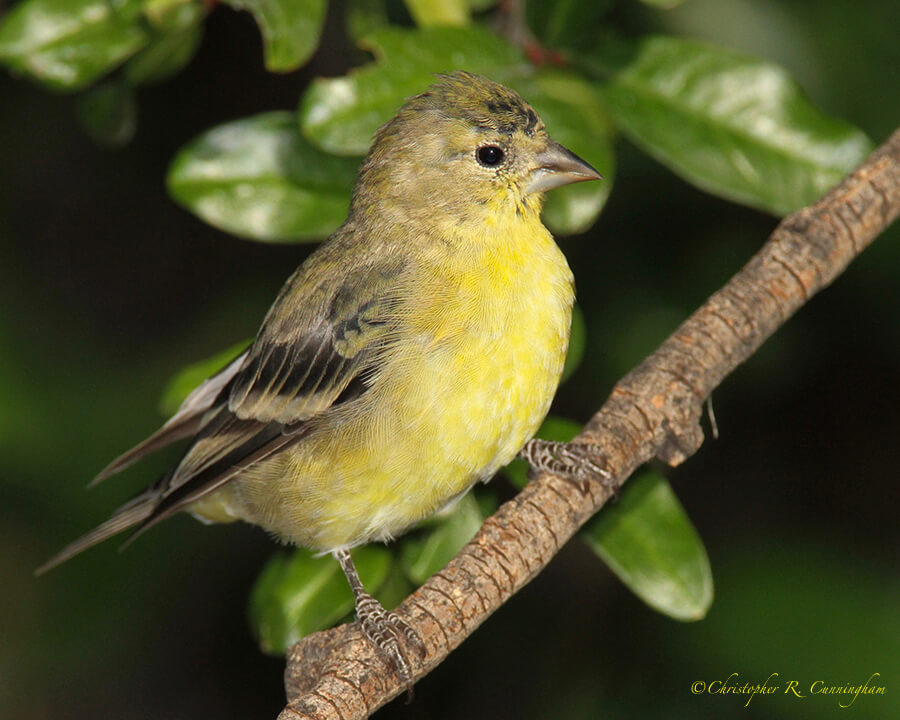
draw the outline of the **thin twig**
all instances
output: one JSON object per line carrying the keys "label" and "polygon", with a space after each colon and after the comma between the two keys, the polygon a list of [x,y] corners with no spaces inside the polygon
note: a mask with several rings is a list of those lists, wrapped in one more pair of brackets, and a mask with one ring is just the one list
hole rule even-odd
{"label": "thin twig", "polygon": [[[900,133],[898,129],[860,168],[816,204],[786,216],[757,255],[674,332],[654,353],[618,383],[602,409],[591,419],[576,440],[597,445],[619,486],[637,467],[655,456],[674,466],[691,456],[703,442],[700,420],[703,404],[714,388],[808,300],[827,285],[900,214]],[[576,485],[545,473],[487,519],[478,534],[441,572],[435,574],[397,609],[426,644],[425,661],[410,658],[415,679],[433,669],[504,602],[540,572],[561,547],[609,498],[609,491],[600,482]],[[305,638],[289,650],[285,679],[289,702],[279,720],[348,720],[364,718],[406,689],[354,625],[346,625]]]}

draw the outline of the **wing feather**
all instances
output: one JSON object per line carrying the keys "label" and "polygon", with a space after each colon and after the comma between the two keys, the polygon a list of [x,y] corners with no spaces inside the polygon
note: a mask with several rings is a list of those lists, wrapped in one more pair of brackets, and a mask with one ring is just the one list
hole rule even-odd
{"label": "wing feather", "polygon": [[[321,287],[308,282],[309,269],[304,265],[286,285],[240,367],[216,399],[212,412],[178,467],[170,475],[154,512],[140,524],[139,532],[216,489],[253,464],[281,451],[303,437],[306,421],[338,404],[353,401],[368,389],[367,380],[377,368],[394,334],[389,331],[397,322],[395,311],[400,295],[400,266],[392,264],[368,270],[364,277],[355,276],[324,294]],[[362,301],[354,288],[364,288]]]}
{"label": "wing feather", "polygon": [[[251,348],[190,394],[176,413],[159,431],[112,462],[94,481],[99,482],[155,450],[182,438],[195,437],[178,466],[114,513],[110,519],[65,548],[41,568],[41,572],[95,544],[130,527],[137,527],[132,538],[175,512],[222,486],[252,465],[270,457],[302,439],[311,418],[335,406],[355,400],[365,393],[396,333],[392,331],[400,321],[396,310],[404,295],[406,265],[396,259],[401,255],[382,248],[381,263],[374,263],[350,246],[358,240],[349,229],[318,250],[285,284]],[[334,282],[335,272],[343,274],[342,282]]]}

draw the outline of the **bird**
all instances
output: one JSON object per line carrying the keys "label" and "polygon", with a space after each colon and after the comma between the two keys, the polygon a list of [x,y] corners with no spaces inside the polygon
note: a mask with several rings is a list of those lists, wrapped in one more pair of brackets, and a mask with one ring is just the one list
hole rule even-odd
{"label": "bird", "polygon": [[424,657],[422,641],[399,616],[384,609],[363,587],[348,550],[371,541],[387,541],[444,508],[519,455],[540,471],[602,474],[602,469],[572,447],[533,438],[556,393],[567,350],[574,297],[573,273],[541,218],[544,193],[559,186],[602,178],[590,164],[552,139],[535,110],[515,91],[482,76],[458,70],[440,77],[378,129],[359,171],[345,222],[285,282],[249,348],[189,394],[175,414],[154,434],[110,463],[90,484],[96,484],[165,446],[184,440],[187,447],[178,463],[99,525],[58,552],[36,571],[40,574],[113,535],[133,528],[132,539],[171,515],[184,511],[207,523],[241,520],[261,527],[283,542],[334,555],[348,578],[362,630],[410,686],[411,671],[406,647]]}

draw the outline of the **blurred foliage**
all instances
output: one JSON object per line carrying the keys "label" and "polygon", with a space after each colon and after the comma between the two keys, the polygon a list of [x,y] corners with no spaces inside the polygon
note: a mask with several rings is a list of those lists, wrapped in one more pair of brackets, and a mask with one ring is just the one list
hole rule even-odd
{"label": "blurred foliage", "polygon": [[478,503],[474,493],[468,493],[458,500],[449,508],[440,513],[430,524],[435,527],[424,526],[423,531],[403,540],[400,555],[402,567],[408,579],[416,586],[423,584],[430,576],[442,569],[477,532],[486,516],[493,512],[495,505],[489,501]]}
{"label": "blurred foliage", "polygon": [[[610,568],[626,586],[651,607],[676,620],[687,621],[703,619],[713,601],[713,578],[706,551],[700,538],[667,480],[655,471],[645,469],[636,474],[624,487],[621,497],[585,525],[579,535],[586,543]],[[537,438],[568,443],[581,431],[581,423],[550,415],[535,434]],[[504,472],[515,487],[521,489],[527,484],[527,464],[522,460],[517,459],[504,468]]]}
{"label": "blurred foliage", "polygon": [[[439,73],[466,68],[510,85],[534,105],[554,137],[594,164],[607,179],[550,192],[543,217],[556,235],[588,234],[562,243],[578,278],[579,302],[561,396],[539,435],[568,440],[594,408],[612,384],[753,253],[773,220],[695,191],[778,216],[813,200],[855,166],[873,145],[862,129],[877,139],[898,125],[900,98],[883,85],[899,65],[900,4],[890,0],[804,4],[789,0],[601,0],[597,2],[457,0],[236,0],[219,4],[197,0],[19,0],[0,16],[0,64],[48,90],[79,94],[72,105],[5,79],[0,129],[5,135],[10,190],[0,209],[0,298],[8,312],[0,315],[1,537],[25,553],[6,556],[0,572],[8,592],[0,702],[12,715],[94,717],[98,706],[129,716],[142,701],[169,718],[212,711],[246,717],[251,686],[278,712],[277,667],[258,672],[277,687],[247,681],[249,637],[233,640],[240,681],[201,681],[197,668],[214,656],[229,657],[220,628],[236,625],[210,605],[208,588],[235,572],[231,608],[242,606],[269,543],[246,530],[205,531],[177,525],[137,545],[113,575],[102,549],[35,586],[27,574],[47,553],[122,498],[114,486],[85,498],[74,485],[151,427],[148,416],[174,366],[187,365],[163,394],[164,413],[247,344],[213,352],[249,335],[297,255],[292,249],[229,245],[202,223],[248,239],[287,244],[321,240],[344,219],[356,167],[375,129]],[[504,642],[474,636],[438,672],[416,699],[435,717],[719,716],[737,706],[689,696],[690,682],[738,671],[759,683],[774,670],[805,680],[861,681],[896,658],[896,581],[884,553],[897,542],[883,522],[890,504],[848,492],[847,478],[876,485],[884,479],[897,415],[885,399],[900,359],[896,250],[878,243],[833,290],[844,302],[821,298],[780,333],[720,391],[723,440],[689,462],[690,484],[673,483],[708,544],[718,579],[716,604],[701,624],[662,623],[608,583],[587,550],[572,548],[492,623]],[[674,617],[702,618],[713,598],[709,560],[690,519],[666,479],[645,472],[583,532],[588,544],[643,601]],[[353,600],[334,560],[301,552],[272,558],[252,587],[250,617],[259,641],[270,653],[349,614]],[[498,502],[481,489],[386,550],[361,547],[360,571],[389,607],[447,562]],[[744,711],[752,718],[838,716],[837,704],[757,700]],[[78,147],[67,121],[73,107],[80,127],[115,157]],[[203,223],[159,209],[164,161],[169,195]],[[862,433],[836,406],[861,408],[883,435]],[[896,702],[871,697],[860,712],[876,718],[896,716]],[[492,686],[471,696],[457,692],[477,666]],[[85,700],[101,673],[126,679]],[[252,63],[283,73],[305,68],[275,84]],[[822,548],[794,541],[797,532],[824,537]],[[506,470],[518,487],[526,481],[519,461]],[[727,440],[743,419],[748,439]],[[147,329],[152,316],[176,329]],[[782,418],[791,437],[767,428]],[[182,656],[186,671],[172,672],[173,655]],[[119,638],[99,649],[97,637]],[[655,161],[686,182],[674,182]]]}
{"label": "blurred foliage", "polygon": [[265,59],[267,70],[279,72],[290,71],[307,62],[317,47],[324,20],[327,3],[326,0],[224,0],[228,5],[250,11],[256,20],[265,41]]}
{"label": "blurred foliage", "polygon": [[[812,106],[788,75],[776,66],[720,48],[672,37],[650,37],[642,41],[629,61],[612,73],[612,78],[604,88],[604,97],[619,126],[642,148],[699,187],[721,196],[782,215],[814,202],[857,166],[873,146],[861,131],[844,122],[827,117]],[[608,59],[589,56],[584,64],[603,72]]]}
{"label": "blurred foliage", "polygon": [[587,341],[586,334],[586,324],[583,312],[577,303],[573,306],[572,319],[568,350],[560,382],[564,382],[573,374],[580,364],[584,356]]}
{"label": "blurred foliage", "polygon": [[131,88],[121,83],[113,82],[99,85],[86,92],[78,99],[78,119],[85,130],[98,144],[113,147],[125,145],[133,138],[136,126],[136,106],[134,93]]}
{"label": "blurred foliage", "polygon": [[650,606],[671,617],[685,621],[703,619],[713,601],[713,580],[708,558],[702,542],[666,479],[656,472],[645,470],[635,475],[627,484],[618,503],[593,519],[585,526],[582,535],[588,544],[610,567],[622,581]]}
{"label": "blurred foliage", "polygon": [[469,21],[469,5],[467,0],[407,0],[406,4],[413,19],[416,24],[423,27],[444,25],[459,26],[466,25]]}
{"label": "blurred foliage", "polygon": [[[337,562],[330,556],[317,556],[307,550],[298,550],[288,555],[277,555],[269,561],[257,581],[250,598],[250,620],[258,636],[261,647],[265,652],[282,654],[303,636],[329,627],[352,612],[354,607],[354,598],[343,572]],[[393,559],[391,553],[384,547],[371,545],[353,550],[353,559],[363,585],[377,597],[390,574]]]}
{"label": "blurred foliage", "polygon": [[149,35],[139,19],[143,3],[139,0],[112,2],[105,0],[29,0],[16,5],[0,26],[0,60],[13,70],[30,76],[54,90],[78,90],[90,85],[142,49],[149,41]]}
{"label": "blurred foliage", "polygon": [[[277,554],[266,565],[255,584],[250,597],[250,622],[262,649],[267,653],[282,654],[303,636],[330,627],[339,621],[353,621],[354,598],[339,564],[331,555],[317,555],[305,549],[296,549],[289,555]],[[468,493],[452,506],[425,523],[420,529],[402,537],[395,552],[375,544],[353,549],[352,556],[364,586],[387,608],[393,608],[413,590],[442,568],[476,533],[486,516],[497,508],[488,496],[477,502],[473,493]]]}
{"label": "blurred foliage", "polygon": [[168,186],[173,198],[214,226],[247,238],[272,241],[319,240],[337,228],[346,216],[358,160],[328,155],[312,145],[297,132],[294,115],[284,112],[272,112],[222,125],[194,140],[176,156],[169,171]]}

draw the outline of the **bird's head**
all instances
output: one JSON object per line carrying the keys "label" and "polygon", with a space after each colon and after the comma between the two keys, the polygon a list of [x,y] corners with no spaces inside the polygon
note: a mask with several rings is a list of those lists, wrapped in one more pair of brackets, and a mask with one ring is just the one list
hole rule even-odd
{"label": "bird's head", "polygon": [[493,221],[507,214],[530,215],[536,218],[541,209],[543,192],[565,184],[601,178],[600,174],[585,161],[551,139],[538,115],[516,92],[483,77],[466,72],[457,72],[443,76],[423,94],[411,98],[393,119],[379,129],[362,169],[354,198],[354,207],[384,214],[414,216],[416,223],[439,217],[454,223]]}

